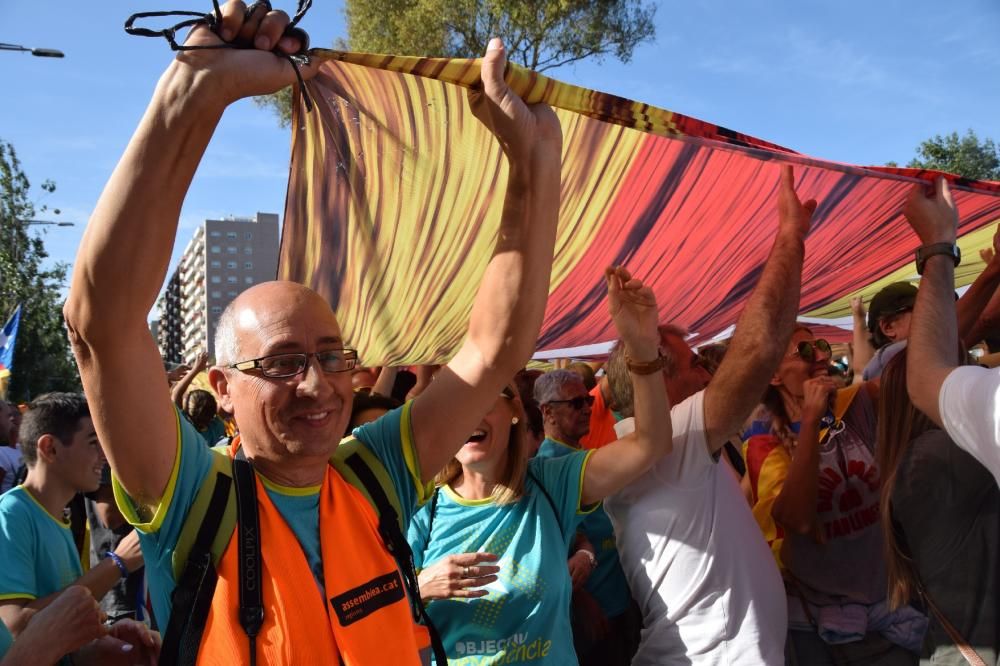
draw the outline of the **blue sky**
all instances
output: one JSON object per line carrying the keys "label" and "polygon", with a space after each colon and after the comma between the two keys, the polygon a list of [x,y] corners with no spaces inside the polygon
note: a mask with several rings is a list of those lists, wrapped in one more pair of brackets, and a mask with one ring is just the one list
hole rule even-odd
{"label": "blue sky", "polygon": [[[860,164],[906,163],[922,140],[935,135],[972,128],[981,136],[1000,140],[1000,4],[994,0],[970,0],[946,5],[938,0],[844,0],[840,2],[691,0],[658,4],[656,41],[640,46],[630,63],[592,61],[547,72],[555,78],[645,102],[716,123],[825,159]],[[150,0],[80,4],[51,0],[4,0],[0,5],[0,42],[61,49],[66,59],[35,58],[23,53],[0,52],[0,137],[15,146],[39,202],[61,210],[37,217],[77,222],[77,227],[48,229],[46,241],[54,260],[72,262],[85,223],[143,111],[157,79],[172,56],[165,41],[127,36],[121,26],[131,12],[173,9],[204,10],[212,6],[208,0]],[[174,260],[205,217],[246,216],[258,211],[283,213],[291,130],[280,128],[271,114],[245,100],[228,109],[184,205]],[[311,33],[313,45],[324,46],[345,35],[341,2],[318,0],[301,25]],[[37,186],[46,178],[56,181],[57,192],[46,196]],[[273,0],[274,7],[294,11],[294,1]],[[156,206],[157,192],[149,192],[149,206]]]}

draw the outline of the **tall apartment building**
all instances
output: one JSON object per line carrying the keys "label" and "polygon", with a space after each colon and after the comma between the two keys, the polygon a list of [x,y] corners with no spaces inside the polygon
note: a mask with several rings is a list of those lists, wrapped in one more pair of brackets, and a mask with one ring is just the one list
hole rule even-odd
{"label": "tall apartment building", "polygon": [[160,315],[159,324],[157,328],[156,337],[161,354],[165,361],[176,364],[183,362],[181,332],[182,324],[180,292],[180,271],[176,269],[169,279],[158,304]]}
{"label": "tall apartment building", "polygon": [[161,353],[167,361],[190,363],[200,351],[205,350],[214,358],[214,335],[219,315],[240,292],[255,284],[274,279],[277,271],[279,243],[278,214],[258,213],[254,218],[231,218],[220,220],[207,220],[196,231],[182,254],[178,267],[172,276],[160,301],[160,324],[158,334]]}

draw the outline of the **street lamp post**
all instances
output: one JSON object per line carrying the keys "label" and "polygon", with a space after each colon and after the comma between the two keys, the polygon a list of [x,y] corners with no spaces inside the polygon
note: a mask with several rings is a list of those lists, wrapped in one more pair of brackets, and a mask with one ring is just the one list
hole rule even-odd
{"label": "street lamp post", "polygon": [[[14,220],[17,224],[11,226],[11,235],[12,247],[14,247],[16,252],[16,244],[14,241],[16,227],[39,226],[47,226],[70,227],[75,226],[75,222],[61,221],[35,220]],[[19,260],[16,254],[12,257],[15,263]]]}
{"label": "street lamp post", "polygon": [[40,48],[32,48],[14,44],[0,43],[0,50],[24,52],[27,52],[34,56],[38,57],[61,58],[65,57],[64,53],[56,49]]}

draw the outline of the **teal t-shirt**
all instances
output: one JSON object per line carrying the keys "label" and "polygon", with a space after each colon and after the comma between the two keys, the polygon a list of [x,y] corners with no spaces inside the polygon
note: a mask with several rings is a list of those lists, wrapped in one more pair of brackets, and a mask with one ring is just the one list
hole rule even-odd
{"label": "teal t-shirt", "polygon": [[530,478],[525,480],[526,493],[516,504],[498,505],[491,500],[464,500],[446,486],[440,488],[432,523],[429,502],[415,515],[407,535],[419,570],[450,554],[485,551],[499,556],[499,580],[485,588],[489,593],[481,598],[433,600],[426,609],[440,634],[451,666],[536,663],[577,664],[569,617],[572,587],[566,564],[566,552],[587,509],[581,509],[581,486],[589,451],[550,460],[531,459],[528,469],[550,495],[559,515]]}
{"label": "teal t-shirt", "polygon": [[[581,524],[582,530],[596,550],[597,565],[584,587],[592,595],[606,617],[613,618],[625,612],[631,603],[631,593],[620,562],[612,523],[601,505],[586,517]],[[536,455],[540,458],[556,458],[579,451],[571,446],[547,437],[541,444]]]}
{"label": "teal t-shirt", "polygon": [[13,638],[5,623],[0,620],[0,659],[2,659],[10,649],[13,643]]}
{"label": "teal t-shirt", "polygon": [[221,440],[226,437],[226,427],[224,422],[217,416],[215,416],[204,431],[201,431],[200,434],[209,446],[214,446]]}
{"label": "teal t-shirt", "polygon": [[[188,420],[177,415],[179,444],[173,472],[163,497],[151,519],[143,520],[135,505],[115,479],[116,498],[124,516],[137,528],[145,560],[148,586],[155,616],[160,626],[166,626],[171,607],[171,595],[176,584],[173,574],[172,555],[190,509],[202,484],[211,470],[211,456],[227,454],[206,447],[202,437]],[[419,464],[413,440],[408,404],[357,430],[354,434],[386,467],[402,506],[405,521],[411,518],[419,503],[429,495],[429,487],[419,485]],[[268,495],[298,540],[319,587],[323,587],[322,560],[319,532],[319,487],[291,488],[281,486],[261,477]]]}
{"label": "teal t-shirt", "polygon": [[59,591],[76,581],[83,573],[81,561],[68,523],[51,515],[23,486],[18,486],[0,496],[0,550],[3,566],[0,566],[0,600],[15,599],[35,600]]}
{"label": "teal t-shirt", "polygon": [[[222,439],[226,438],[226,429],[225,424],[218,416],[214,416],[205,429],[200,431],[195,428],[195,430],[202,438],[207,446],[212,447],[218,444]],[[183,418],[193,425],[189,417],[182,411],[180,413]]]}

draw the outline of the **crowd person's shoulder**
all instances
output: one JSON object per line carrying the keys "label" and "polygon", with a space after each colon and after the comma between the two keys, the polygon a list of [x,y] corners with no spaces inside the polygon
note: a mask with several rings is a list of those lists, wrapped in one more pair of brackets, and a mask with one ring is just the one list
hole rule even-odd
{"label": "crowd person's shoulder", "polygon": [[983,368],[976,366],[962,366],[951,371],[942,385],[938,400],[941,417],[945,429],[955,442],[982,463],[1000,483],[1000,456],[997,451],[1000,446],[1000,370]]}

